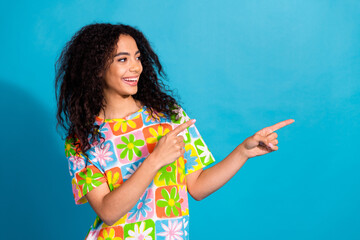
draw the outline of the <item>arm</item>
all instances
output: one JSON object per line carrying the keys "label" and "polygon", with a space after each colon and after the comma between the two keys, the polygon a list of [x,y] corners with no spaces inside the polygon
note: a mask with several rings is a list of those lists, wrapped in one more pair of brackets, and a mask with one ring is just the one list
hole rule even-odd
{"label": "arm", "polygon": [[232,178],[245,163],[250,158],[266,154],[278,150],[278,145],[277,134],[273,131],[275,131],[294,122],[294,120],[290,119],[276,124],[270,127],[265,128],[261,130],[254,135],[248,138],[234,149],[225,159],[214,166],[203,171],[199,170],[187,176],[187,185],[190,195],[196,200],[201,200],[217,190]]}
{"label": "arm", "polygon": [[131,177],[117,188],[110,192],[110,190],[107,184],[103,184],[86,194],[86,197],[91,206],[97,214],[103,221],[105,223],[110,226],[114,224],[118,220],[128,212],[129,212],[139,199],[149,185],[156,174],[158,168],[155,164],[151,154],[139,167]]}
{"label": "arm", "polygon": [[108,225],[112,225],[132,209],[151,182],[160,168],[171,163],[184,154],[184,145],[183,137],[177,135],[195,122],[191,120],[185,123],[184,123],[161,138],[157,144],[153,152],[144,161],[130,178],[114,190],[110,192],[110,190],[107,184],[103,184],[86,194],[86,197],[91,206],[100,218]]}

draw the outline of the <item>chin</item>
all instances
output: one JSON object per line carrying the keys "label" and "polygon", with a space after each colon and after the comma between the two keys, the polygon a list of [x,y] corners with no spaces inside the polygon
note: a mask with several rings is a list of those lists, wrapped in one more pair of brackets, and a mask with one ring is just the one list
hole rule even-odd
{"label": "chin", "polygon": [[132,91],[131,95],[135,95],[138,91],[138,90],[137,86],[135,90],[134,88],[134,91]]}
{"label": "chin", "polygon": [[122,94],[122,95],[127,96],[125,95],[130,96],[135,95],[138,91],[137,87],[133,89],[128,91],[127,92]]}

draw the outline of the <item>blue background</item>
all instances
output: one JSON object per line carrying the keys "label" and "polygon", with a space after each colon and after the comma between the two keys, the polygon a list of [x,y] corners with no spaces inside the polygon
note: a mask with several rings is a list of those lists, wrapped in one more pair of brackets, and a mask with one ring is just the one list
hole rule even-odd
{"label": "blue background", "polygon": [[360,2],[355,0],[285,0],[263,1],[248,0],[240,1],[174,1],[168,0],[110,1],[79,0],[75,1],[8,1],[3,3],[0,11],[1,51],[0,57],[1,147],[1,239],[8,239],[79,239],[83,239],[95,217],[89,205],[78,206],[74,204],[63,142],[55,128],[54,63],[65,43],[84,25],[96,22],[124,23],[136,26],[144,32],[159,55],[168,75],[168,85],[177,90],[183,106],[191,117],[196,118],[198,128],[217,161],[221,160],[246,138],[262,128],[289,118],[295,118],[295,123],[278,131],[280,151],[249,160],[233,179],[217,192],[200,202],[190,201],[191,214],[190,237],[194,239],[360,239],[360,159],[358,155],[360,128]]}

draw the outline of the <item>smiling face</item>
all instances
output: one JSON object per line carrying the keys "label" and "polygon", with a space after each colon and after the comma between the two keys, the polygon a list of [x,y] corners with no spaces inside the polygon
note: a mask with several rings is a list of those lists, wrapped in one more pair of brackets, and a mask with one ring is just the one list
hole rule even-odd
{"label": "smiling face", "polygon": [[115,98],[119,97],[126,98],[137,93],[138,88],[137,87],[138,81],[143,68],[140,59],[140,52],[135,41],[131,36],[127,35],[120,35],[117,45],[117,49],[113,61],[107,70],[104,75],[105,84],[104,93],[106,99]]}

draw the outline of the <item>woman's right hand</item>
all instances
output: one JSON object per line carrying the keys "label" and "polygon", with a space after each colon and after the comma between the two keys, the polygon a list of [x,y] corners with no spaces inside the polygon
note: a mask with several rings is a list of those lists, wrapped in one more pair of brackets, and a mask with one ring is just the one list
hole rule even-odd
{"label": "woman's right hand", "polygon": [[180,157],[185,153],[185,145],[183,136],[178,136],[180,133],[190,126],[195,123],[196,119],[192,119],[180,125],[176,128],[171,131],[161,138],[156,145],[153,151],[150,155],[153,162],[158,169],[164,166],[173,162]]}
{"label": "woman's right hand", "polygon": [[111,192],[107,184],[102,184],[86,194],[87,199],[94,210],[103,221],[108,225],[112,225],[133,208],[146,189],[154,178],[159,169],[164,166],[171,163],[183,155],[185,151],[184,148],[185,145],[183,136],[177,136],[188,127],[192,125],[196,120],[190,120],[180,125],[161,138],[155,147],[153,151],[132,175],[128,180],[124,182],[117,188]]}

